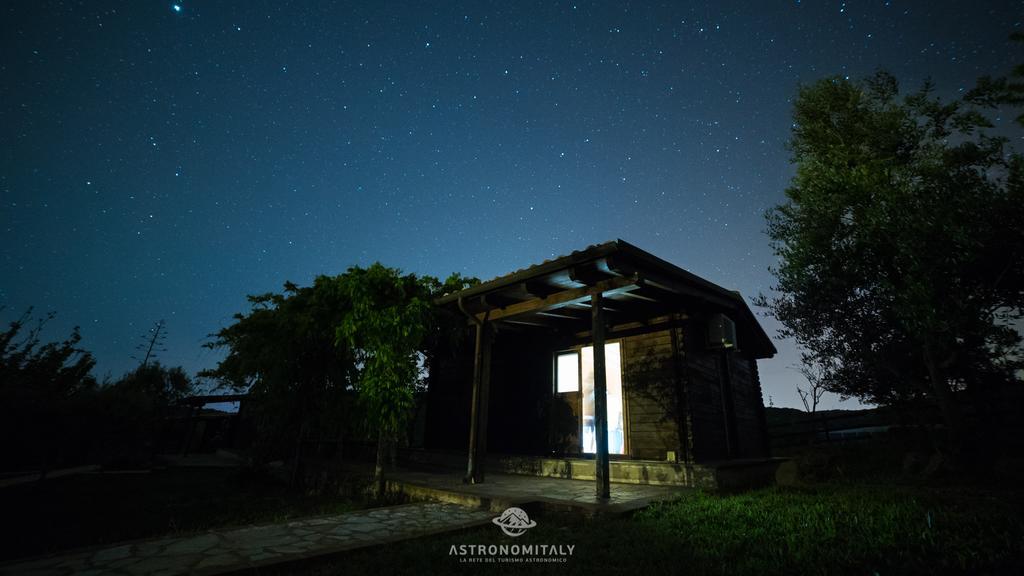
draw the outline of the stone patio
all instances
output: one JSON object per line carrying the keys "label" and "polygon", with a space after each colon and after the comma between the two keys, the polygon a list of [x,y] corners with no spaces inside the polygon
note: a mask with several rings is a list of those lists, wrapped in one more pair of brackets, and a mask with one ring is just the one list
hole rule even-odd
{"label": "stone patio", "polygon": [[694,489],[680,486],[661,486],[637,484],[612,483],[609,501],[597,500],[594,481],[493,473],[487,475],[483,484],[464,484],[460,474],[449,472],[442,473],[408,470],[401,470],[390,473],[389,489],[404,494],[413,499],[427,499],[447,502],[500,512],[511,506],[552,508],[582,511],[592,514],[602,513],[619,514],[642,508],[653,502],[671,499],[692,491]]}

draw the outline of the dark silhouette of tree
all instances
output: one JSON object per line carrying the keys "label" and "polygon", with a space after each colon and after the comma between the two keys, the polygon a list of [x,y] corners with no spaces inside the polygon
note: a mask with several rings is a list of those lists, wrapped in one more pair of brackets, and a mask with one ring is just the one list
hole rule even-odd
{"label": "dark silhouette of tree", "polygon": [[819,366],[810,361],[805,361],[797,368],[807,382],[806,388],[798,385],[797,392],[807,413],[814,414],[820,401],[826,390],[823,378],[823,369]]}
{"label": "dark silhouette of tree", "polygon": [[135,348],[142,357],[141,359],[133,356],[133,358],[139,360],[140,366],[144,366],[148,365],[150,361],[155,361],[161,352],[167,352],[163,345],[166,338],[166,325],[164,320],[158,320],[147,334],[142,336],[143,341]]}
{"label": "dark silhouette of tree", "polygon": [[0,442],[4,447],[6,465],[34,464],[46,471],[50,466],[74,455],[61,453],[73,450],[74,444],[67,442],[82,432],[76,428],[75,408],[83,398],[95,390],[97,384],[90,372],[95,364],[93,356],[79,346],[82,337],[76,326],[65,340],[46,343],[41,342],[41,333],[56,314],[51,312],[35,320],[31,307],[17,320],[10,323],[5,331],[0,334]]}
{"label": "dark silhouette of tree", "polygon": [[170,406],[182,399],[194,393],[195,388],[191,379],[182,367],[165,367],[161,363],[149,361],[135,370],[126,374],[111,386],[124,390],[142,394],[151,399],[155,406],[164,407]]}
{"label": "dark silhouette of tree", "polygon": [[40,335],[46,324],[55,318],[56,314],[52,312],[39,319],[33,320],[33,311],[30,307],[18,320],[10,323],[6,331],[0,334],[0,386],[7,388],[20,387],[34,387],[52,397],[66,397],[95,386],[97,381],[89,374],[96,361],[90,353],[79,347],[81,339],[79,328],[75,327],[67,339],[59,342],[41,343]]}
{"label": "dark silhouette of tree", "polygon": [[64,341],[42,343],[40,334],[56,314],[51,313],[34,320],[31,308],[0,334],[0,443],[8,466],[42,468],[42,478],[52,466],[97,462],[122,466],[148,465],[153,455],[155,437],[174,404],[193,392],[193,383],[181,367],[168,368],[152,360],[114,382],[98,383],[90,373],[96,362],[92,355],[80,347],[81,336],[76,326]]}
{"label": "dark silhouette of tree", "polygon": [[[965,101],[981,106],[992,108],[1004,106],[1019,108],[1024,104],[1024,64],[1019,64],[1013,67],[1008,76],[996,77],[984,76],[978,79],[975,87],[964,96]],[[1024,43],[1024,33],[1018,33],[1011,34],[1010,39],[1016,42]],[[1024,114],[1020,114],[1015,119],[1018,124],[1024,125]]]}
{"label": "dark silhouette of tree", "polygon": [[103,464],[131,468],[148,466],[157,449],[157,441],[169,417],[174,415],[180,400],[194,393],[195,387],[193,381],[181,367],[166,367],[151,360],[110,384],[101,387],[95,396],[92,428],[95,435],[93,451]]}
{"label": "dark silhouette of tree", "polygon": [[321,275],[308,287],[300,287],[290,282],[285,284],[283,293],[248,296],[253,309],[246,314],[236,314],[234,323],[218,332],[206,347],[227,349],[227,355],[215,369],[200,373],[236,391],[248,391],[252,397],[251,410],[256,426],[254,448],[256,460],[268,460],[290,456],[303,435],[329,436],[342,434],[338,427],[351,424],[345,414],[351,392],[355,368],[354,357],[348,348],[336,342],[336,329],[349,305],[332,278]]}
{"label": "dark silhouette of tree", "polygon": [[1009,322],[1020,318],[1024,299],[1024,160],[1006,150],[1006,139],[987,134],[991,124],[970,100],[944,102],[932,95],[930,85],[902,97],[895,77],[882,72],[859,82],[833,77],[800,88],[794,106],[794,123],[790,144],[796,169],[785,203],[769,211],[767,230],[780,263],[773,270],[778,282],[774,297],[760,299],[784,325],[783,336],[793,336],[808,352],[808,361],[826,368],[821,380],[829,391],[885,405],[910,398],[921,398],[938,404],[955,451],[960,442],[963,422],[955,392],[1012,380],[1020,363],[1011,354],[1021,342]]}
{"label": "dark silhouette of tree", "polygon": [[402,275],[396,270],[376,264],[366,269],[355,267],[338,276],[319,276],[309,288],[287,283],[283,293],[250,296],[251,312],[235,315],[235,323],[219,331],[207,347],[228,349],[228,354],[215,369],[200,373],[236,390],[247,390],[252,394],[258,438],[263,439],[261,450],[265,458],[295,456],[297,443],[306,435],[339,437],[345,434],[375,434],[385,442],[396,440],[412,412],[422,356],[442,342],[455,338],[456,328],[465,329],[465,323],[447,317],[432,306],[433,298],[477,282],[454,274],[444,282],[428,276]]}

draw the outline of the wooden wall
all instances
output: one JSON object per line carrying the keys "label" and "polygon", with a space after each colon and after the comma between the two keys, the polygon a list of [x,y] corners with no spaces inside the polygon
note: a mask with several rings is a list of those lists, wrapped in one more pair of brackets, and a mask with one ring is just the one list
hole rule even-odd
{"label": "wooden wall", "polygon": [[731,365],[738,448],[738,457],[745,458],[768,456],[768,449],[762,392],[757,371],[756,361],[746,356],[740,352],[731,354]]}
{"label": "wooden wall", "polygon": [[[669,452],[674,452],[678,460],[702,462],[738,457],[767,456],[764,411],[755,361],[740,351],[728,352],[728,372],[722,352],[706,348],[703,322],[684,318],[662,318],[630,331],[608,333],[608,341],[621,341],[624,395],[626,407],[628,456],[635,459],[665,460]],[[499,332],[494,341],[488,429],[488,452],[531,455],[578,455],[578,395],[560,396],[553,394],[553,354],[568,347],[541,332]],[[468,443],[469,415],[472,374],[472,341],[456,356],[432,365],[426,422],[426,447],[464,449]],[[730,382],[731,405],[723,394],[723,382]],[[729,405],[733,414],[731,423],[725,416]],[[730,429],[734,451],[730,452]]]}
{"label": "wooden wall", "polygon": [[[733,458],[767,457],[766,434],[762,396],[755,360],[746,355],[741,349],[724,352],[706,348],[701,322],[693,320],[685,331],[683,353],[685,368],[685,396],[692,427],[691,431],[693,446],[692,457],[696,462]],[[731,422],[726,413],[731,410]]]}
{"label": "wooden wall", "polygon": [[628,452],[631,457],[638,459],[665,460],[669,451],[680,454],[678,414],[679,406],[676,391],[679,374],[676,362],[673,328],[622,338],[621,343],[624,394],[626,403]]}
{"label": "wooden wall", "polygon": [[547,414],[551,407],[553,384],[553,345],[546,335],[527,332],[499,331],[494,340],[492,350],[492,364],[488,427],[488,452],[509,454],[550,454],[549,444],[550,438]]}
{"label": "wooden wall", "polygon": [[423,446],[433,449],[467,449],[468,443],[473,367],[473,341],[470,334],[455,350],[447,348],[435,350],[430,359],[426,403]]}

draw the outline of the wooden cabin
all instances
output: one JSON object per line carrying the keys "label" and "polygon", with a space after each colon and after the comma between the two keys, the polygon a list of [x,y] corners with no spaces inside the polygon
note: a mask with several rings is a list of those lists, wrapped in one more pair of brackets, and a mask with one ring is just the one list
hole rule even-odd
{"label": "wooden cabin", "polygon": [[[441,298],[438,302],[467,325],[466,341],[431,357],[423,441],[427,449],[458,450],[467,455],[466,481],[483,482],[486,456],[503,461],[532,462],[538,473],[580,477],[571,462],[586,464],[597,481],[597,496],[607,495],[607,483],[618,465],[623,481],[638,481],[636,469],[626,463],[661,462],[675,466],[768,457],[768,446],[757,360],[775,355],[776,349],[738,292],[725,289],[619,239],[538,264]],[[556,462],[556,472],[540,470],[544,461]]]}

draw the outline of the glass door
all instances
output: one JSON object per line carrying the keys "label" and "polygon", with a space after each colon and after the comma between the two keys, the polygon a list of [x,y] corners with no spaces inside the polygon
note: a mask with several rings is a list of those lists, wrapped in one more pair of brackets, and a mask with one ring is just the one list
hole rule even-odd
{"label": "glass door", "polygon": [[[608,418],[608,454],[625,454],[624,406],[622,388],[620,342],[605,344],[607,414]],[[596,452],[596,444],[594,392],[594,350],[591,345],[581,349],[580,359],[582,402],[581,433],[582,452],[592,454]]]}

